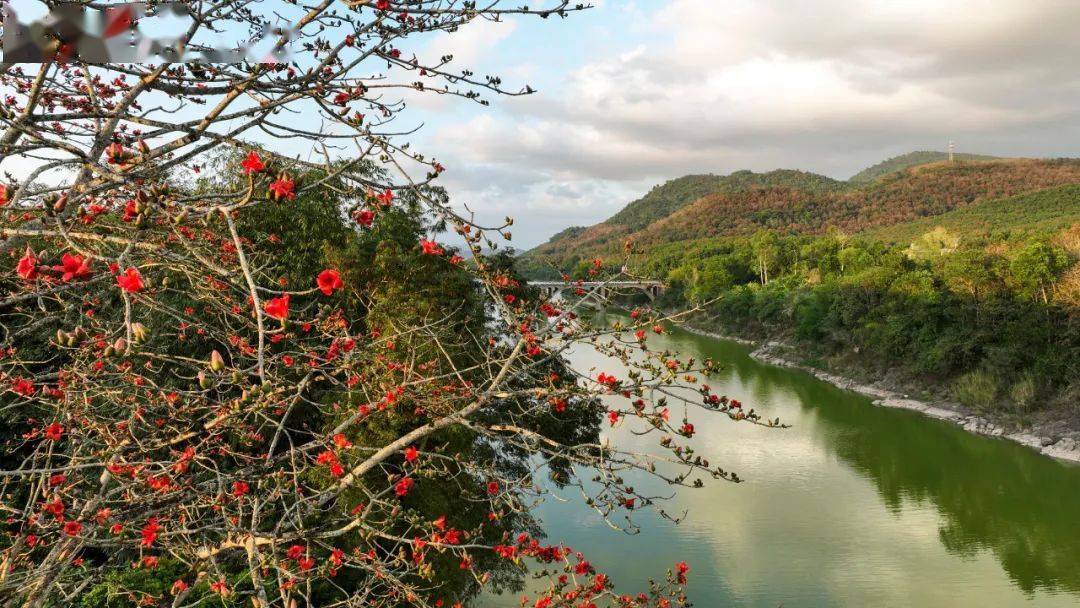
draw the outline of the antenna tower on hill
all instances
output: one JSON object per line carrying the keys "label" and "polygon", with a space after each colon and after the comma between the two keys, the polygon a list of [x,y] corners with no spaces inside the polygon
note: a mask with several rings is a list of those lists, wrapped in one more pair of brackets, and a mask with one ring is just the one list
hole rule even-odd
{"label": "antenna tower on hill", "polygon": [[949,163],[954,162],[955,152],[955,145],[954,141],[950,140],[948,148]]}

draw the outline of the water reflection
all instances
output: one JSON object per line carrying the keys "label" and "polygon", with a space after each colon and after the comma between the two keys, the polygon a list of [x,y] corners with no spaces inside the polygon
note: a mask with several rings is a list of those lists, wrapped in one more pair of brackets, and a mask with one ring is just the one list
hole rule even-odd
{"label": "water reflection", "polygon": [[[804,373],[759,364],[748,357],[747,347],[675,331],[656,344],[699,357],[710,356],[727,366],[711,383],[714,387],[794,426],[781,432],[696,415],[701,454],[749,479],[742,485],[711,483],[702,491],[681,493],[670,507],[691,512],[688,521],[677,527],[644,515],[637,520],[643,529],[637,537],[614,534],[578,502],[550,501],[540,509],[552,541],[567,541],[621,582],[641,582],[684,558],[696,567],[688,591],[699,606],[956,606],[1075,605],[1080,602],[1080,467],[1063,465],[1010,442],[974,436],[954,426],[909,412],[873,407],[867,399],[823,383]],[[591,353],[574,353],[580,365],[611,365]],[[516,598],[485,598],[482,606],[513,606]],[[643,440],[621,430],[615,439],[627,447]]]}
{"label": "water reflection", "polygon": [[973,436],[950,424],[916,414],[868,406],[868,400],[820,382],[805,374],[759,364],[746,356],[747,349],[678,332],[673,340],[682,350],[707,353],[729,364],[728,373],[750,388],[757,402],[768,402],[778,390],[795,394],[803,411],[814,415],[798,417],[800,422],[813,421],[813,432],[821,449],[835,454],[873,484],[885,505],[893,513],[899,513],[907,503],[932,503],[944,519],[937,533],[948,553],[967,558],[990,549],[1012,581],[1027,593],[1042,588],[1080,593],[1080,468],[1048,459],[1012,442]]}

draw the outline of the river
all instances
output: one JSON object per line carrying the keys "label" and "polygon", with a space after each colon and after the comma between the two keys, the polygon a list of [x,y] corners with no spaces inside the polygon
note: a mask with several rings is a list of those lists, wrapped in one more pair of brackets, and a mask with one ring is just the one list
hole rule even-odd
{"label": "river", "polygon": [[[562,542],[584,553],[597,568],[611,576],[619,588],[636,593],[649,577],[660,577],[677,561],[687,561],[692,568],[688,594],[697,607],[943,607],[1080,606],[1080,467],[1058,462],[1012,442],[969,434],[956,426],[907,411],[875,407],[869,399],[822,382],[805,373],[762,364],[750,358],[747,346],[676,330],[650,339],[651,345],[721,362],[725,368],[709,381],[716,392],[739,399],[769,418],[778,417],[792,428],[779,430],[739,424],[702,412],[692,413],[697,453],[746,479],[741,485],[709,480],[703,490],[682,490],[665,508],[689,514],[678,526],[642,509],[635,518],[641,532],[633,535],[613,531],[574,494],[566,494],[567,502],[549,498],[538,510],[551,543]],[[594,367],[620,376],[618,366],[594,352],[582,349],[570,355],[580,370]],[[519,606],[519,596],[485,596],[473,604],[488,608]],[[623,446],[648,445],[622,427],[611,431],[613,441]]]}

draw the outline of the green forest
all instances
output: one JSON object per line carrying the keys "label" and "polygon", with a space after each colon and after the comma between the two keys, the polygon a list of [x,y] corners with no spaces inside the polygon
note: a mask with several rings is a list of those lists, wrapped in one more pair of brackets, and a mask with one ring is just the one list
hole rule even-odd
{"label": "green forest", "polygon": [[[1022,423],[1031,417],[1073,420],[1080,415],[1080,202],[1080,162],[1070,160],[957,162],[907,166],[922,157],[893,159],[900,169],[855,182],[827,181],[799,171],[717,177],[712,192],[698,196],[705,183],[700,175],[679,179],[657,188],[605,223],[556,238],[519,258],[518,266],[531,277],[584,276],[599,258],[612,273],[625,266],[630,275],[663,280],[667,288],[658,305],[671,310],[698,308],[691,325],[742,337],[777,339],[796,346],[806,363],[866,377],[888,377],[893,384],[937,398],[956,400],[976,410]],[[655,201],[665,214],[631,233],[614,229],[628,217],[644,218]]]}
{"label": "green forest", "polygon": [[979,410],[1024,416],[1040,409],[1074,408],[1080,398],[1077,364],[1080,359],[1080,330],[1075,313],[1080,276],[1074,267],[1080,232],[1070,232],[1071,241],[1024,236],[1008,242],[963,238],[940,228],[906,245],[839,236],[780,236],[764,231],[747,238],[702,240],[659,247],[637,260],[633,270],[665,279],[669,288],[662,303],[673,308],[702,305],[705,313],[697,322],[740,335],[789,338],[808,348],[810,356],[842,364],[855,361],[871,370],[898,370],[944,389],[948,396]]}
{"label": "green forest", "polygon": [[[1045,192],[1051,197],[1055,188],[1080,184],[1080,159],[961,161],[918,165],[884,175],[868,183],[843,182],[803,171],[775,171],[761,174],[738,172],[722,177],[693,176],[674,180],[658,187],[605,222],[590,227],[567,230],[521,256],[520,267],[533,276],[557,276],[557,269],[573,268],[579,261],[623,256],[628,245],[639,252],[660,244],[708,237],[747,236],[764,229],[781,234],[823,234],[833,229],[853,235],[921,221],[916,228],[936,225],[931,218],[1017,196]],[[1055,227],[1080,220],[1076,204],[1057,205],[1054,200],[1039,199],[1043,210],[1023,211],[1024,216],[1008,222],[1028,229],[1035,214],[1041,222],[1052,207]],[[954,222],[967,231],[967,217]],[[1022,207],[1029,201],[1021,200],[1015,206]]]}

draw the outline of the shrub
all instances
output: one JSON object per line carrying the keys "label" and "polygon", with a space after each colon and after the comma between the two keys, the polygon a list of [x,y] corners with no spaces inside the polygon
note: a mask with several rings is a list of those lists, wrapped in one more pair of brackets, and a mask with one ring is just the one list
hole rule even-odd
{"label": "shrub", "polygon": [[1037,376],[1030,371],[1025,371],[1015,383],[1009,388],[1009,396],[1019,411],[1030,411],[1036,408],[1039,391],[1039,384]]}
{"label": "shrub", "polygon": [[995,405],[1000,388],[1000,383],[997,377],[987,370],[979,369],[960,376],[953,384],[953,393],[958,400],[965,405],[981,410],[991,409]]}

